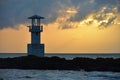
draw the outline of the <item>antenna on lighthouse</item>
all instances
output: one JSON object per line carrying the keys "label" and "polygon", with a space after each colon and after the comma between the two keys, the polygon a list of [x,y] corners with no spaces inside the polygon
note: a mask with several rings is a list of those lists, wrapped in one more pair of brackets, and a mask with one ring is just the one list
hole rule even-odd
{"label": "antenna on lighthouse", "polygon": [[44,57],[44,44],[41,44],[41,32],[43,32],[43,26],[41,24],[41,19],[43,19],[45,18],[37,15],[33,15],[33,16],[27,18],[30,19],[31,19],[31,25],[27,27],[29,27],[29,32],[31,32],[31,44],[28,44],[28,55],[32,55],[40,57]]}

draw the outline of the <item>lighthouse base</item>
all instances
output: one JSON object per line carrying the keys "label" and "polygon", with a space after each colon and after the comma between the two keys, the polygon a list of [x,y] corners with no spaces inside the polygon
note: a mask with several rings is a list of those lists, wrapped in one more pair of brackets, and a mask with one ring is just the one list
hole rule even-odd
{"label": "lighthouse base", "polygon": [[28,47],[28,55],[31,55],[39,57],[44,57],[44,44],[29,44],[27,45]]}

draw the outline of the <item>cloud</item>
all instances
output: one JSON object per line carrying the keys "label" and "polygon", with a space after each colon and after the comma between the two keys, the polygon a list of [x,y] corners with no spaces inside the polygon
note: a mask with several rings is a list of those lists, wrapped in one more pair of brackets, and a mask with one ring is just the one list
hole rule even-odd
{"label": "cloud", "polygon": [[31,16],[35,14],[36,14],[47,17],[51,12],[50,9],[51,11],[51,7],[50,7],[54,1],[55,0],[48,0],[50,1],[44,0],[40,1],[42,0],[0,0],[0,28],[12,27],[16,27],[18,24],[22,24],[27,23],[28,19],[27,21],[27,17]]}
{"label": "cloud", "polygon": [[105,6],[101,8],[98,12],[89,14],[85,19],[80,22],[82,24],[88,24],[86,25],[93,24],[97,24],[97,26],[102,27],[108,27],[110,25],[115,24],[119,24],[120,23],[119,16],[120,16],[118,12],[118,8],[116,7],[111,7]]}
{"label": "cloud", "polygon": [[[58,28],[61,29],[75,28],[79,26],[79,23],[84,22],[82,21],[88,20],[87,24],[90,24],[96,21],[99,23],[99,26],[107,26],[110,24],[114,23],[119,22],[119,19],[118,19],[120,11],[120,7],[118,2],[119,0],[83,0],[0,0],[0,29],[6,28],[9,27],[15,28],[18,26],[16,25],[28,23],[27,17],[28,17],[32,15],[37,14],[46,17],[46,18],[43,22],[44,24],[48,24],[53,22],[58,24]],[[89,16],[93,15],[93,20],[91,20],[90,21]]]}
{"label": "cloud", "polygon": [[59,29],[65,29],[77,27],[75,26],[75,22],[74,22],[69,19],[73,18],[74,18],[74,17],[78,12],[78,10],[76,9],[79,9],[74,7],[76,6],[62,6],[62,8],[58,11],[58,15],[55,22],[56,23],[58,24]]}

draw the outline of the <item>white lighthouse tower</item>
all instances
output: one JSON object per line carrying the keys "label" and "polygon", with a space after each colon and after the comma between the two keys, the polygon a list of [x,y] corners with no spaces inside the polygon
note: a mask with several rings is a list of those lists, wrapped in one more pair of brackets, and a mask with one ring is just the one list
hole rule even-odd
{"label": "white lighthouse tower", "polygon": [[41,26],[40,20],[45,18],[37,15],[33,15],[35,16],[28,17],[28,19],[31,19],[31,25],[27,27],[29,27],[29,32],[31,32],[31,44],[28,44],[28,55],[33,55],[39,57],[44,57],[44,44],[41,44],[41,33],[43,30],[43,26]]}

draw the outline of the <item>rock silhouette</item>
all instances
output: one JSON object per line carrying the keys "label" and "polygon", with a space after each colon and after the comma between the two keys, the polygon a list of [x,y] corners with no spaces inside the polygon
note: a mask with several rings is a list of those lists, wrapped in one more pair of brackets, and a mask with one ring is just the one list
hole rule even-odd
{"label": "rock silhouette", "polygon": [[77,57],[71,60],[67,60],[64,58],[60,58],[55,56],[53,57],[43,57],[39,58],[41,57],[31,56],[23,56],[23,57],[7,58],[0,58],[0,68],[3,69],[31,69],[46,70],[76,70],[80,71],[78,70],[91,71],[105,71],[120,72],[120,58],[115,59],[111,58],[95,58],[97,59],[87,58]]}

